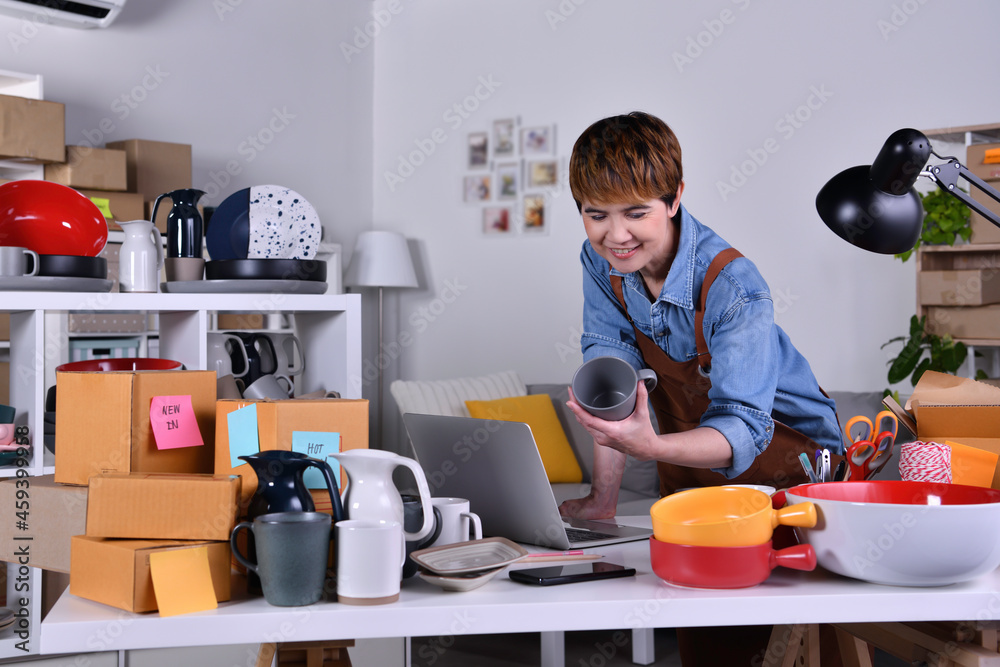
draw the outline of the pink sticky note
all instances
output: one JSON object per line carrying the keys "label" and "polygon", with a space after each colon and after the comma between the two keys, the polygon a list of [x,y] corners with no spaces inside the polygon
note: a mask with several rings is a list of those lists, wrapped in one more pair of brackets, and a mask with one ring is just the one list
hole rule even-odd
{"label": "pink sticky note", "polygon": [[193,409],[191,395],[179,396],[156,396],[151,399],[150,414],[150,419],[156,445],[159,450],[186,447],[200,446],[204,444]]}

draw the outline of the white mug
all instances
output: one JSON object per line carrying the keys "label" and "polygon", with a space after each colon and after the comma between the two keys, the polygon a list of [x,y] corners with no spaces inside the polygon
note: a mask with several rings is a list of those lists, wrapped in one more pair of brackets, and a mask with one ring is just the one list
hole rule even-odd
{"label": "white mug", "polygon": [[401,577],[406,555],[403,528],[400,522],[368,519],[341,520],[335,524],[335,537],[337,561],[337,598],[340,603],[360,605],[373,605],[395,602],[399,596]]}
{"label": "white mug", "polygon": [[[0,275],[5,276],[33,276],[37,275],[39,268],[39,261],[38,254],[32,250],[27,248],[11,246],[0,246]],[[32,258],[31,271],[28,270],[28,258]]]}
{"label": "white mug", "polygon": [[466,499],[450,497],[434,497],[431,505],[440,512],[441,520],[441,529],[438,537],[431,546],[435,547],[468,541],[472,539],[482,539],[482,529],[480,517],[470,511],[470,501]]}
{"label": "white mug", "polygon": [[[278,375],[267,374],[261,376],[243,390],[243,397],[249,399],[269,399],[276,400],[289,398],[293,391],[293,386],[289,377]],[[287,389],[281,385],[282,381],[287,383]]]}
{"label": "white mug", "polygon": [[[208,333],[207,341],[208,370],[216,370],[219,379],[231,374],[236,378],[243,377],[249,370],[250,365],[246,350],[241,339],[233,334],[219,333]],[[238,350],[242,357],[243,365],[240,373],[234,373],[229,344],[232,340],[232,350]]]}
{"label": "white mug", "polygon": [[275,353],[276,374],[281,374],[292,376],[301,374],[305,368],[305,360],[302,346],[296,335],[292,333],[268,333],[267,335],[272,341]]}

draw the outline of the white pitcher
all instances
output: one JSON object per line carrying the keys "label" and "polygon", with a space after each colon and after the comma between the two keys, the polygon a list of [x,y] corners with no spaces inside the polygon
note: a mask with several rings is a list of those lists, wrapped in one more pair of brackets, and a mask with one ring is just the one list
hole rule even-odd
{"label": "white pitcher", "polygon": [[125,239],[120,249],[119,266],[119,288],[121,292],[158,292],[159,274],[163,264],[163,252],[160,232],[150,220],[134,220],[118,222],[125,232]]}
{"label": "white pitcher", "polygon": [[[415,477],[423,511],[423,525],[418,532],[404,532],[406,541],[420,540],[430,534],[434,527],[434,515],[430,493],[423,471],[414,460],[384,450],[354,449],[342,452],[329,454],[330,458],[336,459],[345,470],[348,483],[344,492],[344,511],[348,519],[365,519],[404,522],[404,510],[400,494],[392,480],[393,470],[400,465],[409,468]],[[342,479],[341,488],[345,488]]]}

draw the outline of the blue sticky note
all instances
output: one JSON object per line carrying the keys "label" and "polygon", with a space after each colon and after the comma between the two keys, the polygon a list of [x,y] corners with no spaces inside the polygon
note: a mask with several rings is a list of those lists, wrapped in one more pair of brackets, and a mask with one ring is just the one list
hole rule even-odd
{"label": "blue sticky note", "polygon": [[[340,467],[337,461],[327,458],[329,454],[340,452],[340,434],[336,432],[312,432],[292,431],[292,450],[326,462],[331,466],[338,489],[340,485]],[[305,473],[303,479],[308,489],[326,489],[327,485],[320,470],[315,468],[310,468]]]}
{"label": "blue sticky note", "polygon": [[256,404],[255,403],[227,414],[227,419],[231,465],[234,468],[244,464],[238,457],[244,455],[251,455],[259,452],[258,424]]}

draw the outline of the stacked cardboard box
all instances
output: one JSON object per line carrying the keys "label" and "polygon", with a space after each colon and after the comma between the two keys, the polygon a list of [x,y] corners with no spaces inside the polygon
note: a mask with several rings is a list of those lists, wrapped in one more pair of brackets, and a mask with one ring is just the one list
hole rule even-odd
{"label": "stacked cardboard box", "polygon": [[[986,162],[987,151],[995,151],[1000,149],[1000,142],[991,144],[972,144],[967,147],[966,167],[974,174],[985,181],[992,189],[1000,190],[1000,162]],[[970,221],[972,232],[970,242],[975,244],[990,243],[1000,243],[1000,229],[977,212],[972,211]],[[970,193],[973,199],[982,204],[995,214],[1000,215],[1000,204],[978,188],[972,187]]]}
{"label": "stacked cardboard box", "polygon": [[65,106],[59,103],[0,94],[0,159],[11,159],[40,164],[65,161]]}
{"label": "stacked cardboard box", "polygon": [[[127,189],[140,195],[144,203],[144,210],[142,218],[152,220],[153,206],[157,197],[174,190],[192,187],[192,146],[185,144],[137,139],[106,143],[107,148],[125,151],[126,164]],[[161,203],[154,223],[161,232],[166,232],[166,219],[171,207],[169,201]]]}

